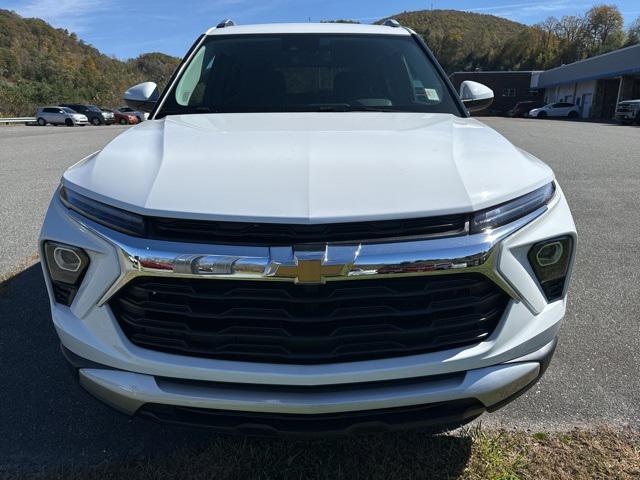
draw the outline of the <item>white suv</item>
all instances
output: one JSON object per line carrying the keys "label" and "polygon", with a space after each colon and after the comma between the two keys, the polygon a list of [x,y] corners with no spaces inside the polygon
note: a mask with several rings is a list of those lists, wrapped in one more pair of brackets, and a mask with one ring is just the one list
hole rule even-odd
{"label": "white suv", "polygon": [[38,107],[36,114],[36,120],[39,126],[45,126],[49,124],[55,125],[80,126],[88,125],[89,122],[87,117],[70,108],[62,106],[55,106],[51,107]]}
{"label": "white suv", "polygon": [[134,109],[152,109],[150,120],[130,129],[65,172],[42,227],[40,250],[54,321],[64,352],[84,388],[119,411],[162,421],[250,433],[332,433],[464,423],[515,398],[538,380],[550,361],[563,315],[577,235],[565,197],[549,167],[470,116],[467,108],[485,108],[493,93],[481,84],[464,82],[460,98],[419,35],[390,21],[385,25],[306,24],[239,26],[226,22],[200,36],[160,96],[150,82],[130,89],[124,97]]}
{"label": "white suv", "polygon": [[566,117],[575,119],[579,117],[580,113],[579,107],[575,104],[564,102],[559,102],[546,105],[542,107],[530,110],[529,115],[531,117],[537,118],[556,117]]}

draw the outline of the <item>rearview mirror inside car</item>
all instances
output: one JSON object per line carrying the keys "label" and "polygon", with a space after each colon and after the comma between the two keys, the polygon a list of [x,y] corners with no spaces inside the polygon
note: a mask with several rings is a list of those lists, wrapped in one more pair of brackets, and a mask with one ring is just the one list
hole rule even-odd
{"label": "rearview mirror inside car", "polygon": [[481,110],[487,108],[492,104],[494,97],[494,93],[489,87],[477,82],[466,80],[460,86],[460,96],[466,108],[471,112]]}
{"label": "rearview mirror inside car", "polygon": [[133,109],[146,112],[150,112],[154,107],[159,97],[159,94],[157,84],[153,82],[144,82],[128,89],[124,94],[124,100],[127,105]]}

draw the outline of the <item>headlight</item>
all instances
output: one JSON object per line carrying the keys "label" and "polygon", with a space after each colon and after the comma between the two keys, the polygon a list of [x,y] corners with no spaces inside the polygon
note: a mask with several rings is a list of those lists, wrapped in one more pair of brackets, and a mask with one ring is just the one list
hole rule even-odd
{"label": "headlight", "polygon": [[145,222],[143,217],[139,215],[114,207],[99,202],[77,193],[62,186],[59,191],[59,197],[62,203],[68,208],[96,222],[114,230],[131,235],[138,236],[144,236],[145,232]]}
{"label": "headlight", "polygon": [[547,204],[554,194],[556,188],[552,182],[527,194],[510,201],[497,206],[474,213],[470,225],[470,233],[478,233],[489,229],[493,229],[511,222],[528,214]]}

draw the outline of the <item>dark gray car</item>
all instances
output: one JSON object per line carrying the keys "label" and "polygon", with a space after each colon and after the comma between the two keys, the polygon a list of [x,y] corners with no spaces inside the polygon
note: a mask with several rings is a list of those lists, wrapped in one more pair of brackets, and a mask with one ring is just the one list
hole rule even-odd
{"label": "dark gray car", "polygon": [[70,108],[79,113],[84,114],[92,125],[108,125],[114,123],[114,117],[113,113],[105,112],[98,107],[94,105],[63,103],[61,106]]}

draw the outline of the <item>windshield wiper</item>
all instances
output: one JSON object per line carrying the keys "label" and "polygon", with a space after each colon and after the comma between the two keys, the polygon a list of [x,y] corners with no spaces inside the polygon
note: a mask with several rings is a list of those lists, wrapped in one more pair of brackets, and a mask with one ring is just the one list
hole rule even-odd
{"label": "windshield wiper", "polygon": [[166,110],[160,113],[163,115],[200,114],[215,113],[261,113],[284,112],[397,112],[401,110],[390,107],[376,107],[357,104],[341,103],[328,103],[326,104],[315,104],[286,106],[277,109],[227,108],[203,106],[192,107],[184,110]]}
{"label": "windshield wiper", "polygon": [[397,112],[401,110],[390,107],[378,107],[362,105],[350,105],[347,111],[354,111],[377,112]]}
{"label": "windshield wiper", "polygon": [[295,107],[293,111],[326,112],[340,112],[361,111],[380,112],[399,111],[386,107],[376,107],[356,104],[342,103],[337,103],[331,104],[311,104],[300,107]]}

